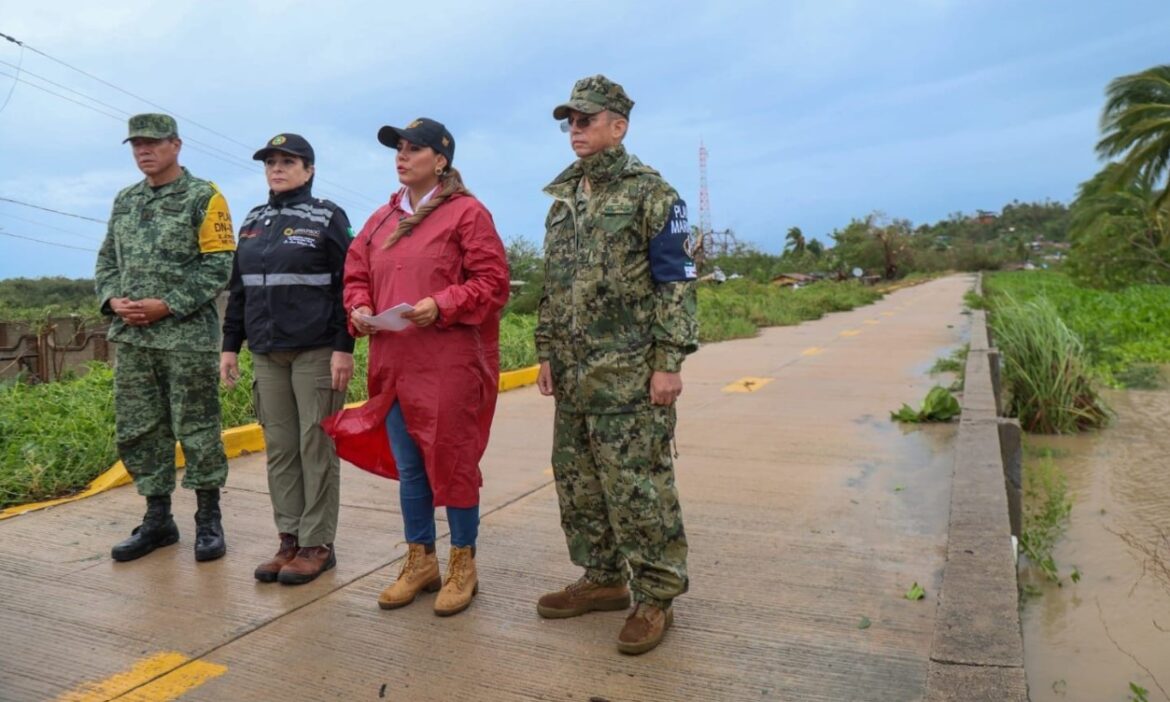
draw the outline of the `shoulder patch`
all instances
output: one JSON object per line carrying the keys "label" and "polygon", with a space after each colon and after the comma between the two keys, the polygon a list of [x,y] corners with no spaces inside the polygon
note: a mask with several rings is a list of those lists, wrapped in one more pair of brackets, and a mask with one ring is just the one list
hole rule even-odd
{"label": "shoulder patch", "polygon": [[235,250],[235,241],[233,235],[233,227],[226,199],[212,183],[213,193],[208,203],[204,217],[199,230],[199,247],[201,253],[209,253]]}
{"label": "shoulder patch", "polygon": [[663,227],[650,241],[649,253],[651,273],[655,282],[661,283],[694,280],[697,276],[694,262],[689,253],[687,243],[691,233],[687,217],[686,203],[680,198],[676,198],[671,207]]}

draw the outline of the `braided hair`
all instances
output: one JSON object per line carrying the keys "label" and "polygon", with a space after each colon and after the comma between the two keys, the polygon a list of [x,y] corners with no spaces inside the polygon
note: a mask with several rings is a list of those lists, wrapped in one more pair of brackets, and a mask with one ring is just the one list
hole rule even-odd
{"label": "braided hair", "polygon": [[460,174],[454,167],[448,167],[439,178],[440,190],[436,195],[411,215],[399,221],[395,230],[382,245],[381,249],[388,249],[402,237],[410,234],[414,227],[447,200],[457,194],[471,195],[470,191],[465,187]]}

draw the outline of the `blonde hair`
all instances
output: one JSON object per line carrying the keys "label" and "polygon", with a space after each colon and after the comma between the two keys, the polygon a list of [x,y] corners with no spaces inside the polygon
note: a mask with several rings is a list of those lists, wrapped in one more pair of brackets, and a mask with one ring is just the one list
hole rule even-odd
{"label": "blonde hair", "polygon": [[459,194],[470,195],[470,191],[466,188],[458,171],[453,168],[448,168],[439,178],[440,190],[435,196],[411,215],[399,221],[395,230],[382,245],[381,249],[387,249],[393,245],[402,237],[410,234],[414,227],[452,196]]}

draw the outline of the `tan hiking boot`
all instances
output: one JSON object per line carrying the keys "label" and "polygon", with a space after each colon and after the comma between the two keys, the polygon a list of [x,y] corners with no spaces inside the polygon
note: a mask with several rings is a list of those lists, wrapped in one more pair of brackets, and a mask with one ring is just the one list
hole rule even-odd
{"label": "tan hiking boot", "polygon": [[597,584],[583,577],[576,582],[559,591],[543,595],[538,602],[537,611],[543,618],[564,618],[577,616],[593,611],[610,611],[626,609],[630,603],[630,596],[628,588],[625,584],[606,586]]}
{"label": "tan hiking boot", "polygon": [[280,548],[272,558],[258,566],[254,572],[254,577],[261,582],[276,582],[281,569],[296,557],[298,550],[297,536],[286,533],[280,533]]}
{"label": "tan hiking boot", "polygon": [[473,597],[478,591],[478,581],[473,546],[451,547],[446,576],[441,590],[434,603],[435,614],[439,616],[449,616],[459,613],[469,606]]}
{"label": "tan hiking boot", "polygon": [[619,634],[617,648],[622,653],[636,655],[650,651],[658,645],[673,621],[673,612],[671,606],[664,610],[652,605],[639,602],[629,616]]}
{"label": "tan hiking boot", "polygon": [[441,580],[436,552],[427,553],[424,544],[410,543],[407,557],[394,584],[383,590],[378,599],[379,608],[392,609],[411,604],[420,591],[434,592],[440,588]]}

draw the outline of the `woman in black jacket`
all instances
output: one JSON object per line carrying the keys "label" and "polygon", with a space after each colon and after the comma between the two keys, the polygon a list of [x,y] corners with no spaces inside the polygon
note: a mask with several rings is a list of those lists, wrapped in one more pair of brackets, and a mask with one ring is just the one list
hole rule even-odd
{"label": "woman in black jacket", "polygon": [[311,196],[315,157],[310,143],[299,135],[286,133],[274,137],[253,156],[263,161],[270,192],[268,202],[250,211],[240,229],[224,323],[220,372],[223,383],[233,387],[239,376],[238,353],[245,339],[253,355],[255,375],[253,397],[266,442],[268,483],[281,546],[275,556],[255,569],[255,578],[263,582],[307,583],[335,565],[334,542],[339,510],[339,461],[331,442],[318,423],[341,408],[353,369],[353,339],[348,333],[342,301],[342,274],[352,231],[345,212],[334,203]]}

